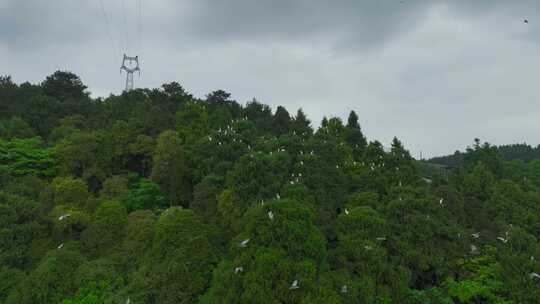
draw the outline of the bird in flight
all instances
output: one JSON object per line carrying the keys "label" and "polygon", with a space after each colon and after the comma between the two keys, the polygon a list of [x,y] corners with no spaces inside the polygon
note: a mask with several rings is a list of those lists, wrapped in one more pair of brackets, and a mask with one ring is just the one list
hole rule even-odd
{"label": "bird in flight", "polygon": [[525,24],[529,23],[528,19],[524,19],[524,23],[527,23]]}
{"label": "bird in flight", "polygon": [[63,214],[65,215],[61,215],[58,219],[60,221],[61,221],[66,218],[72,215],[70,214]]}
{"label": "bird in flight", "polygon": [[236,267],[234,271],[236,275],[237,274],[240,272],[243,272],[243,267]]}
{"label": "bird in flight", "polygon": [[504,238],[499,236],[498,238],[497,236],[497,239],[504,243],[507,243],[508,242],[508,238]]}
{"label": "bird in flight", "polygon": [[251,239],[246,239],[242,241],[241,241],[238,246],[244,248],[246,247],[250,240]]}

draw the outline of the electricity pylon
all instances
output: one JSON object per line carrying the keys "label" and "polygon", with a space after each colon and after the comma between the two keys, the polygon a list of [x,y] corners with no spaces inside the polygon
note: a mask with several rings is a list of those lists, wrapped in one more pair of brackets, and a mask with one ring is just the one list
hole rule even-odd
{"label": "electricity pylon", "polygon": [[[125,91],[129,91],[133,90],[134,86],[133,73],[137,71],[138,72],[140,77],[140,72],[138,56],[132,57],[130,57],[124,54],[124,55],[121,68],[120,67],[120,72],[122,72],[122,70],[126,71],[127,75],[126,76],[126,82]],[[127,66],[126,64],[127,61]]]}

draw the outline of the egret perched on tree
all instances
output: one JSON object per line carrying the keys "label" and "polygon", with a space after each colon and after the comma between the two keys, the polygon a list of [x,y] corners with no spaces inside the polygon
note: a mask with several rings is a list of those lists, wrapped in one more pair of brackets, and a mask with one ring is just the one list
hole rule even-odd
{"label": "egret perched on tree", "polygon": [[341,289],[341,293],[343,293],[343,294],[348,292],[348,288],[347,285],[343,285]]}
{"label": "egret perched on tree", "polygon": [[62,244],[61,244],[56,248],[59,249],[63,248],[64,244],[63,242]]}
{"label": "egret perched on tree", "polygon": [[346,215],[349,215],[349,212],[345,207],[344,211]]}
{"label": "egret perched on tree", "polygon": [[479,239],[480,237],[480,233],[478,232],[476,233],[471,234],[471,237],[475,239]]}
{"label": "egret perched on tree", "polygon": [[498,236],[497,239],[504,243],[507,243],[509,239],[508,234],[508,230],[505,234],[505,237]]}
{"label": "egret perched on tree", "polygon": [[298,281],[299,280],[294,280],[291,285],[289,289],[292,290],[297,289],[299,288]]}
{"label": "egret perched on tree", "polygon": [[529,275],[531,279],[540,279],[540,275],[538,273],[534,272],[531,272],[533,273],[529,273],[531,274]]}
{"label": "egret perched on tree", "polygon": [[268,211],[267,215],[268,213],[268,218],[272,221],[274,219],[274,215],[272,211]]}
{"label": "egret perched on tree", "polygon": [[239,266],[241,267],[236,267],[234,271],[236,275],[237,274],[240,272],[243,272],[243,267]]}

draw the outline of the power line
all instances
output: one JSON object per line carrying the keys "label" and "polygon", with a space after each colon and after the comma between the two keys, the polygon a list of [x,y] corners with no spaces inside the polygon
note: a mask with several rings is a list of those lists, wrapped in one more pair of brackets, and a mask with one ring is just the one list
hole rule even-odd
{"label": "power line", "polygon": [[142,50],[142,0],[137,0],[137,32],[138,38],[138,52],[140,53]]}
{"label": "power line", "polygon": [[108,15],[107,15],[105,7],[103,3],[103,0],[99,0],[100,4],[101,11],[104,18],[107,29],[108,36],[112,46],[114,55],[115,55],[115,58],[119,57],[120,53],[121,53],[121,49],[118,43],[114,40],[112,32],[111,26]]}
{"label": "power line", "polygon": [[130,44],[128,31],[127,12],[126,14],[125,0],[122,0],[121,3],[122,7],[121,8],[123,16],[124,27],[125,41],[126,42],[125,47],[125,53],[128,53],[129,51],[129,44]]}

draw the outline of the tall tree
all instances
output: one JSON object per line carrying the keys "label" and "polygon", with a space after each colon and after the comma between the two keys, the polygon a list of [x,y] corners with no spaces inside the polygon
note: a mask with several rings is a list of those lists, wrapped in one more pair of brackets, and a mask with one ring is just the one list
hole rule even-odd
{"label": "tall tree", "polygon": [[285,134],[289,132],[291,127],[291,118],[288,112],[284,107],[280,106],[278,106],[275,113],[274,118],[274,131],[277,136]]}
{"label": "tall tree", "polygon": [[178,133],[174,131],[169,130],[163,132],[157,139],[156,147],[153,158],[153,166],[151,176],[152,180],[159,184],[166,196],[170,206],[182,204],[186,207],[189,200],[188,176],[187,175],[185,153]]}
{"label": "tall tree", "polygon": [[313,130],[311,126],[311,121],[307,118],[302,109],[298,109],[297,113],[292,123],[292,128],[295,133],[300,136],[308,136],[312,134]]}
{"label": "tall tree", "polygon": [[352,110],[349,115],[346,127],[347,127],[347,131],[346,140],[348,144],[352,147],[355,152],[355,158],[359,160],[359,155],[364,152],[367,145],[367,141],[361,130],[357,114]]}

